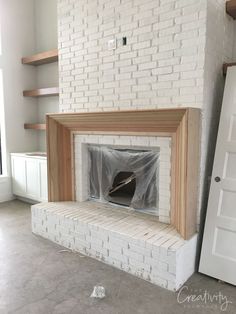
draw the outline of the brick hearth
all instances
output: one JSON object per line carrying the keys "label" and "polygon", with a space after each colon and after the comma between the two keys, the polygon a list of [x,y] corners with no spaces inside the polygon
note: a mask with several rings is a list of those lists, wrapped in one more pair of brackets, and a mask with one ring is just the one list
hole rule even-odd
{"label": "brick hearth", "polygon": [[95,202],[89,201],[81,203],[73,202],[47,203],[32,205],[32,229],[34,233],[48,239],[74,251],[77,251],[123,270],[158,285],[173,291],[178,289],[191,276],[194,271],[195,258],[197,235],[193,236],[190,240],[186,241],[180,236],[174,227],[163,223],[159,222],[157,217],[147,215],[125,210],[121,208]]}

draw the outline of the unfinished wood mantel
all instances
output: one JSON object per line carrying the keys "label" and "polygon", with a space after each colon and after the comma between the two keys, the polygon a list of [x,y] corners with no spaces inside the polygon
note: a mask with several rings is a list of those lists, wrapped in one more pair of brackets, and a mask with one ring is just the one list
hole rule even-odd
{"label": "unfinished wood mantel", "polygon": [[226,3],[226,10],[227,14],[228,14],[234,19],[236,19],[236,0],[227,0]]}
{"label": "unfinished wood mantel", "polygon": [[144,135],[172,136],[171,203],[171,223],[179,232],[183,238],[188,239],[196,232],[196,215],[198,204],[199,159],[199,150],[200,110],[192,108],[179,108],[177,109],[170,109],[127,111],[99,112],[94,113],[54,114],[47,115],[47,141],[48,163],[48,189],[49,201],[53,202],[64,201],[74,201],[74,188],[73,171],[74,167],[73,162],[73,136],[74,132],[109,134],[128,134]]}

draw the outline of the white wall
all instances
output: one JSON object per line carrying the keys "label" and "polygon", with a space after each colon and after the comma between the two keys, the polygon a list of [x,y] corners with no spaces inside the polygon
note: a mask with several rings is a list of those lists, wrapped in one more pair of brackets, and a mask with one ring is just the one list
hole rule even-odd
{"label": "white wall", "polygon": [[[5,138],[3,139],[7,158],[7,167],[3,173],[9,177],[10,173],[9,152],[31,151],[37,149],[37,134],[33,132],[24,131],[24,122],[35,122],[37,112],[36,101],[22,96],[22,91],[29,88],[33,88],[36,82],[36,78],[34,70],[29,67],[25,68],[21,63],[22,56],[30,54],[34,52],[35,43],[34,22],[34,3],[30,0],[7,0],[0,0],[0,19],[2,36],[2,54],[0,57],[0,68],[2,68],[4,93],[3,98],[4,104],[0,103],[5,108],[4,112],[5,126]],[[1,194],[5,194],[0,196],[0,200],[5,200],[11,193],[10,184],[10,180],[0,178],[1,186]]]}
{"label": "white wall", "polygon": [[35,20],[36,42],[36,52],[46,51],[48,50],[57,48],[57,0],[34,0],[35,4]]}
{"label": "white wall", "polygon": [[38,52],[57,48],[57,5],[56,0],[7,0],[0,0],[0,18],[2,38],[2,54],[0,57],[0,70],[2,67],[4,93],[3,97],[4,103],[1,102],[1,121],[2,128],[5,120],[5,135],[2,131],[3,139],[3,148],[6,152],[6,166],[4,170],[4,174],[7,178],[0,178],[0,201],[8,200],[11,194],[10,165],[9,153],[14,152],[19,152],[45,150],[45,132],[38,132],[24,129],[24,122],[45,122],[45,112],[54,112],[58,111],[58,97],[45,98],[41,100],[30,98],[26,98],[22,96],[23,90],[39,87],[43,87],[58,86],[58,72],[56,63],[35,68],[34,66],[21,65],[21,58]]}
{"label": "white wall", "polygon": [[[57,48],[57,0],[35,0],[35,22],[36,44],[36,52],[40,52],[49,50]],[[58,63],[53,63],[51,64],[45,65],[37,67],[36,71],[37,81],[37,87],[54,87],[59,85],[58,78]],[[45,123],[45,114],[58,112],[59,108],[59,97],[46,97],[44,98],[39,98],[37,102],[38,106],[38,121]],[[42,151],[46,151],[46,132],[39,132],[38,134],[39,142],[38,146],[38,150]]]}
{"label": "white wall", "polygon": [[10,177],[6,176],[0,178],[0,203],[3,202],[8,201],[12,199],[13,199],[11,184],[11,180]]}

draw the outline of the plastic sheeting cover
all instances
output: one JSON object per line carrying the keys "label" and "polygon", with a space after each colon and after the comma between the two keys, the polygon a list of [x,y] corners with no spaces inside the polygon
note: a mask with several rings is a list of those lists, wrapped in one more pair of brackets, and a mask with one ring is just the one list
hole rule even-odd
{"label": "plastic sheeting cover", "polygon": [[110,192],[113,187],[115,177],[121,172],[127,172],[135,174],[136,187],[131,202],[130,207],[139,210],[147,210],[153,208],[158,212],[158,186],[159,158],[160,153],[157,151],[150,151],[122,149],[116,149],[104,146],[88,145],[89,155],[90,179],[90,189],[91,197],[99,199],[104,202],[111,201]]}

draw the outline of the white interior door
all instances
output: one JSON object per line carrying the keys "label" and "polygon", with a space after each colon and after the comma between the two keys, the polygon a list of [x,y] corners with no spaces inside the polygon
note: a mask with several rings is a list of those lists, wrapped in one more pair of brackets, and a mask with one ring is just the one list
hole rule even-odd
{"label": "white interior door", "polygon": [[203,241],[199,270],[200,272],[232,284],[236,285],[236,66],[228,69],[219,129],[215,155],[211,185]]}

